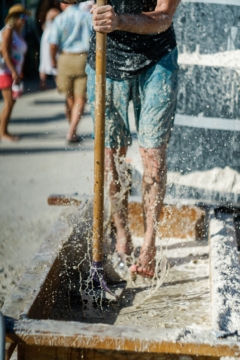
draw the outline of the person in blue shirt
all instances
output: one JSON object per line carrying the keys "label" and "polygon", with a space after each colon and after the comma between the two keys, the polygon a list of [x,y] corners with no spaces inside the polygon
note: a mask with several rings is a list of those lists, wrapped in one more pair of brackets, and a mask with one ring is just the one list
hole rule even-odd
{"label": "person in blue shirt", "polygon": [[57,87],[60,92],[66,94],[66,115],[69,122],[69,129],[66,137],[68,142],[79,142],[81,138],[77,136],[77,126],[83,114],[86,101],[86,90],[87,76],[85,72],[86,61],[89,48],[89,41],[92,29],[92,17],[88,12],[80,10],[78,5],[72,5],[61,3],[61,9],[63,12],[56,17],[53,22],[49,39],[52,63],[53,67],[57,68]]}

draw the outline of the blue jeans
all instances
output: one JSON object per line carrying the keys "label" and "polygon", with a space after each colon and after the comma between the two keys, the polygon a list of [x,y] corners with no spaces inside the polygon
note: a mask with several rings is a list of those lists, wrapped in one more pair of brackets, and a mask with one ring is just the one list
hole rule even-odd
{"label": "blue jeans", "polygon": [[[133,102],[136,126],[138,136],[139,146],[145,148],[156,148],[161,146],[168,142],[170,137],[175,115],[177,98],[177,85],[178,63],[177,65],[178,51],[176,47],[157,63],[147,70],[134,78],[122,80],[113,80],[109,78],[106,79],[106,101],[105,134],[105,147],[110,148],[126,147],[132,144],[132,140],[129,126],[128,111],[128,107],[131,99]],[[94,119],[95,85],[95,71],[87,64],[86,71],[88,76],[87,93],[93,119]]]}

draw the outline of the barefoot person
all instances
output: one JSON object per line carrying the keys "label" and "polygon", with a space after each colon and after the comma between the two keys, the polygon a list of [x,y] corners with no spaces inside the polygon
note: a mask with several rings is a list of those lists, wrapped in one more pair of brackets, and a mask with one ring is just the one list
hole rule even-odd
{"label": "barefoot person", "polygon": [[0,117],[1,124],[0,133],[1,140],[14,141],[18,139],[17,137],[10,134],[9,133],[7,128],[15,101],[12,95],[12,87],[13,81],[18,84],[21,80],[21,76],[24,59],[25,54],[27,50],[27,45],[21,34],[23,28],[27,17],[30,13],[20,4],[16,4],[10,8],[7,16],[5,20],[5,27],[1,30],[0,35],[1,50],[0,57],[0,87],[4,101],[4,105]]}
{"label": "barefoot person", "polygon": [[[172,21],[175,12],[180,0],[111,0],[111,5],[97,7],[95,4],[92,9],[94,30],[107,33],[106,114],[105,150],[106,172],[111,173],[110,196],[114,203],[121,189],[115,162],[115,156],[124,157],[131,142],[131,136],[128,118],[128,108],[130,100],[133,101],[140,152],[144,168],[143,181],[142,185],[144,224],[145,234],[139,258],[137,264],[131,266],[130,270],[135,273],[147,277],[154,277],[156,250],[155,246],[156,228],[165,195],[167,166],[166,165],[166,151],[172,128],[176,109],[177,77],[178,70],[176,41]],[[117,238],[116,251],[121,254],[130,254],[132,250],[131,236],[128,225],[127,194],[122,199],[120,209],[113,215],[117,232]],[[92,114],[94,114],[95,52],[95,32],[93,32],[90,42],[90,48],[87,67],[88,81],[88,98],[91,105]]]}

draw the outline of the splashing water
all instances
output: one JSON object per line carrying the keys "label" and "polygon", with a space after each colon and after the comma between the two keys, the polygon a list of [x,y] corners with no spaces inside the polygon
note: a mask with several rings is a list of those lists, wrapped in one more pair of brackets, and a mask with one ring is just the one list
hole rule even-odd
{"label": "splashing water", "polygon": [[[129,164],[126,162],[124,157],[120,157],[118,153],[114,156],[116,170],[117,170],[120,186],[120,190],[111,201],[108,197],[109,206],[111,207],[111,213],[112,215],[120,210],[121,203],[126,193],[130,191],[130,187],[135,185],[130,175],[131,172]],[[157,251],[155,259],[156,261],[154,278],[151,280],[147,279],[147,285],[143,278],[142,286],[146,287],[146,296],[142,303],[148,299],[155,294],[155,293],[161,286],[167,278],[169,269],[168,264],[167,257],[161,245],[160,247],[160,251]],[[128,256],[121,257],[116,254],[112,254],[112,260],[114,269],[118,272],[121,278],[125,279],[134,283],[129,272],[127,265],[131,265],[131,261],[133,264],[134,254],[134,250],[130,257],[126,257]],[[154,225],[157,236],[160,240],[159,227],[159,222],[155,217],[154,221]],[[110,183],[113,180],[111,174],[109,174],[107,185],[107,189],[109,189]]]}
{"label": "splashing water", "polygon": [[[142,304],[155,295],[159,289],[166,280],[169,272],[169,268],[167,258],[162,246],[157,249],[156,259],[155,274],[153,279],[144,279],[138,276],[137,283],[132,282],[128,267],[137,259],[135,255],[136,251],[129,257],[116,258],[115,246],[112,232],[111,223],[113,214],[120,210],[121,201],[125,195],[130,189],[131,179],[129,169],[129,164],[127,164],[124,158],[120,157],[116,154],[114,159],[119,178],[120,190],[114,198],[110,200],[109,194],[112,175],[110,171],[107,180],[105,183],[105,198],[104,221],[104,251],[105,257],[104,264],[104,268],[108,278],[115,280],[124,279],[130,283],[131,288],[140,287],[144,293],[144,295],[136,306]],[[70,243],[63,245],[64,251],[61,250],[61,260],[63,267],[62,274],[64,274],[69,296],[75,285],[75,290],[80,291],[82,302],[85,298],[85,295],[93,290],[93,284],[90,273],[92,258],[91,254],[92,250],[91,244],[92,238],[92,224],[93,220],[92,216],[93,204],[88,201],[85,205],[81,212],[75,215],[75,218],[69,220],[72,224],[74,229],[75,235]],[[99,305],[102,311],[103,305],[104,293],[100,292],[100,297]],[[158,232],[158,223],[155,219],[155,226],[159,243],[160,235]],[[76,287],[76,281],[80,284]],[[78,279],[76,280],[76,274],[78,274]],[[70,300],[68,304],[70,308]]]}

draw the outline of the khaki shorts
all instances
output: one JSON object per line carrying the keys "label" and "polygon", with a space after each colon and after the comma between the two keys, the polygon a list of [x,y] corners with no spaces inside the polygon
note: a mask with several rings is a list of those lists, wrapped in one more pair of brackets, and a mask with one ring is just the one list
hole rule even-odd
{"label": "khaki shorts", "polygon": [[58,63],[57,87],[59,92],[64,93],[69,97],[75,96],[79,96],[85,98],[86,98],[86,92],[87,76],[85,72],[86,63],[87,57],[87,53],[78,54],[66,53],[61,53],[58,58]]}

